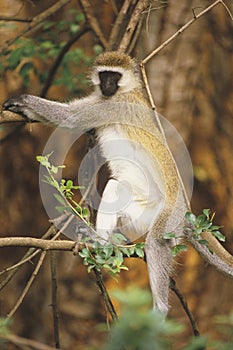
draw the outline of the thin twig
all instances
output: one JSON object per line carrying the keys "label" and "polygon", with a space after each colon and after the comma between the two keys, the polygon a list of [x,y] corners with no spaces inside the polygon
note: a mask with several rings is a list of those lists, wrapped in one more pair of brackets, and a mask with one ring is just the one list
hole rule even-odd
{"label": "thin twig", "polygon": [[145,66],[141,61],[140,66],[141,70],[142,78],[144,82],[145,87],[149,100],[150,103],[153,110],[156,110],[155,104],[151,93],[148,81],[147,76],[145,69]]}
{"label": "thin twig", "polygon": [[190,321],[191,327],[192,325],[193,332],[196,337],[201,335],[200,334],[197,325],[193,316],[189,308],[185,299],[176,286],[176,284],[175,280],[171,278],[170,281],[170,288],[176,295],[180,301]]}
{"label": "thin twig", "polygon": [[25,350],[31,348],[29,349],[40,350],[56,350],[55,348],[39,342],[26,338],[20,337],[14,334],[10,333],[1,333],[0,335],[0,339],[4,341],[4,342],[8,342],[13,344],[20,348]]}
{"label": "thin twig", "polygon": [[103,296],[105,305],[112,318],[113,321],[118,321],[118,317],[112,302],[105,286],[103,280],[101,272],[98,271],[97,268],[95,268],[93,269],[96,279],[96,281],[101,293]]}
{"label": "thin twig", "polygon": [[[33,250],[34,251],[31,255],[31,252],[30,254],[27,258],[23,259],[22,259],[18,262],[16,264],[12,265],[7,268],[6,268],[1,271],[0,272],[0,276],[4,274],[13,270],[16,270],[17,269],[27,262],[34,258],[41,250],[35,250],[34,248],[30,248],[29,251]],[[0,291],[1,289],[1,284],[0,286]]]}
{"label": "thin twig", "polygon": [[139,21],[137,26],[133,37],[130,42],[129,46],[127,50],[128,54],[132,54],[131,53],[135,47],[138,39],[139,39],[139,36],[141,32],[141,30],[143,23],[143,19],[142,17]]}
{"label": "thin twig", "polygon": [[54,334],[55,346],[58,350],[60,348],[59,331],[59,320],[57,304],[57,285],[56,266],[56,253],[55,251],[51,251],[50,254],[50,258],[51,276],[52,286],[51,290],[52,308],[53,312],[53,316]]}
{"label": "thin twig", "polygon": [[226,5],[222,0],[218,0],[212,4],[198,14],[196,15],[171,36],[157,48],[150,53],[147,57],[142,60],[142,64],[145,64],[152,58],[168,45],[178,36],[183,32],[197,20],[200,18],[219,4],[222,4],[225,8],[230,16],[230,17],[233,21],[233,17],[229,9]]}
{"label": "thin twig", "polygon": [[9,22],[20,22],[27,23],[32,22],[33,19],[29,19],[25,18],[26,19],[20,18],[9,18],[0,16],[0,21]]}
{"label": "thin twig", "polygon": [[37,275],[42,265],[45,258],[47,252],[45,251],[44,250],[41,254],[40,258],[33,273],[32,274],[24,289],[20,296],[15,305],[8,315],[7,314],[7,318],[11,318],[17,310],[19,306],[20,306],[24,299],[31,286]]}
{"label": "thin twig", "polygon": [[64,6],[69,2],[72,0],[60,0],[46,10],[35,17],[32,20],[27,27],[23,29],[18,31],[16,36],[5,43],[5,45],[2,45],[0,52],[0,54],[4,53],[5,50],[18,39],[22,37],[23,35],[27,34],[33,30],[42,22],[47,18],[59,10],[60,10],[60,8]]}
{"label": "thin twig", "polygon": [[[5,280],[1,282],[0,287],[0,291],[2,290],[13,277],[22,265],[28,261],[29,261],[41,251],[41,249],[35,250],[34,248],[30,248],[17,264],[3,270],[0,275],[5,272],[10,272],[8,271],[12,270]],[[56,227],[53,225],[51,226],[50,226],[46,233],[42,236],[42,239],[47,239],[47,238],[55,236],[57,231]]]}
{"label": "thin twig", "polygon": [[94,6],[90,4],[88,0],[79,0],[87,19],[93,31],[96,35],[100,41],[100,42],[104,48],[106,48],[108,44],[108,43],[99,25],[99,23],[93,13],[92,8]]}

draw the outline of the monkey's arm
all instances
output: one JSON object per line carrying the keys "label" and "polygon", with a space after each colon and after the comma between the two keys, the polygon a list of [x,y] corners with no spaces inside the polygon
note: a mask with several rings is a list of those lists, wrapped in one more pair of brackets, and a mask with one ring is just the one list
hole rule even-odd
{"label": "monkey's arm", "polygon": [[[60,125],[68,128],[77,127],[78,122],[82,120],[83,110],[89,106],[93,104],[95,99],[91,97],[81,99],[77,99],[69,103],[62,103],[45,99],[37,96],[29,95],[24,94],[24,95],[17,96],[9,99],[3,104],[3,110],[8,110],[24,116],[31,120],[41,121],[46,124]],[[86,113],[85,114],[86,125],[87,124]]]}
{"label": "monkey's arm", "polygon": [[[68,103],[62,103],[49,100],[31,95],[21,95],[8,99],[3,105],[3,110],[11,111],[24,116],[30,120],[34,120],[42,122],[46,124],[58,125],[67,128],[75,128],[84,132],[93,128],[103,127],[107,123],[117,123],[122,122],[122,116],[124,116],[124,124],[130,124],[134,126],[138,125],[140,127],[146,128],[147,124],[144,120],[150,119],[153,112],[144,103],[129,103],[125,101],[109,101],[100,98],[94,94],[92,94],[87,97],[79,99],[75,99]],[[161,138],[159,131],[154,128],[153,133],[155,133],[157,137]],[[152,132],[151,127],[147,131]],[[137,118],[134,117],[136,113]],[[127,114],[127,120],[125,117]]]}
{"label": "monkey's arm", "polygon": [[21,95],[8,99],[3,105],[3,110],[8,110],[17,113],[26,117],[31,120],[35,120],[58,125],[63,121],[69,117],[70,113],[68,106],[68,104],[47,100],[46,99],[31,95]]}

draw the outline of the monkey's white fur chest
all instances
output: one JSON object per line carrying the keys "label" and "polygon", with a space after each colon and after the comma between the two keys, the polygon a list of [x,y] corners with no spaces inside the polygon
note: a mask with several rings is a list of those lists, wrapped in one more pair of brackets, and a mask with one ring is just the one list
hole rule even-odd
{"label": "monkey's white fur chest", "polygon": [[117,124],[97,130],[97,132],[103,155],[108,162],[111,173],[111,178],[107,184],[103,194],[97,217],[97,229],[101,235],[106,238],[115,230],[120,219],[124,227],[121,231],[133,240],[146,233],[155,221],[162,209],[164,204],[164,185],[160,171],[156,161],[143,147],[140,143],[134,141],[128,138],[123,126]]}

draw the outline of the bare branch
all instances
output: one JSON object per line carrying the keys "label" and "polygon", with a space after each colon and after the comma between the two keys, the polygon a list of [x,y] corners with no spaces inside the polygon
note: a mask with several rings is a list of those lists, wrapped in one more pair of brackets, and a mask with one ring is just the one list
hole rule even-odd
{"label": "bare branch", "polygon": [[[39,253],[42,251],[39,249],[35,250],[34,248],[30,248],[17,264],[11,266],[1,271],[0,275],[4,274],[6,272],[10,272],[6,278],[0,283],[0,291],[2,290],[13,277],[17,272],[21,266],[25,263],[30,260]],[[42,239],[51,238],[51,237],[55,237],[58,231],[54,225],[50,226],[46,233],[42,236]]]}
{"label": "bare branch", "polygon": [[58,320],[59,320],[58,314],[57,301],[57,277],[56,270],[57,266],[56,261],[56,252],[52,251],[50,253],[50,258],[51,278],[51,284],[52,286],[51,290],[51,294],[52,304],[51,302],[53,313],[53,320],[54,336],[55,344],[56,348],[60,348],[59,331],[59,324]]}
{"label": "bare branch", "polygon": [[1,332],[0,337],[0,339],[13,344],[22,349],[30,349],[27,347],[29,347],[35,350],[56,350],[56,348],[52,347],[42,343],[26,338],[20,337],[14,334],[10,333],[5,333]]}
{"label": "bare branch", "polygon": [[176,286],[176,283],[174,279],[170,278],[170,289],[175,293],[179,300],[184,310],[188,317],[193,330],[194,336],[199,336],[200,334],[197,325],[193,316],[184,297],[183,296]]}
{"label": "bare branch", "polygon": [[93,271],[94,271],[98,287],[103,297],[106,308],[108,312],[109,312],[111,316],[113,321],[118,321],[118,317],[115,309],[110,297],[104,284],[101,272],[96,269],[98,268],[94,268]]}
{"label": "bare branch", "polygon": [[149,4],[149,1],[147,0],[139,0],[136,6],[135,7],[133,12],[131,16],[124,35],[118,48],[118,50],[122,52],[126,52],[129,45],[135,33],[135,29],[136,29],[138,25],[141,20],[142,15],[143,17],[143,12],[145,11]]}
{"label": "bare branch", "polygon": [[1,15],[0,20],[0,21],[9,22],[20,22],[27,23],[32,22],[32,19],[24,18],[26,19],[20,18],[12,18],[2,17]]}
{"label": "bare branch", "polygon": [[119,35],[122,30],[122,25],[125,19],[132,0],[125,0],[118,15],[116,19],[113,27],[111,32],[108,44],[108,50],[114,50],[115,46],[116,46],[117,40],[119,40]]}
{"label": "bare branch", "polygon": [[20,122],[20,123],[29,121],[24,117],[16,113],[8,111],[2,111],[0,114],[0,124],[13,123],[17,122],[16,123]]}
{"label": "bare branch", "polygon": [[56,12],[62,7],[72,0],[60,0],[46,10],[35,17],[32,20],[29,25],[25,28],[19,31],[18,32],[16,36],[8,41],[1,47],[0,54],[1,54],[12,44],[23,35],[27,34],[34,29],[42,22],[48,17],[55,13]]}
{"label": "bare branch", "polygon": [[13,308],[7,316],[7,318],[11,318],[17,310],[19,306],[20,306],[24,299],[24,298],[29,290],[39,271],[42,265],[45,258],[47,252],[45,251],[43,251],[37,264],[35,269],[30,278],[22,293]]}
{"label": "bare branch", "polygon": [[72,251],[75,246],[76,243],[72,241],[64,240],[60,240],[54,241],[43,239],[28,237],[8,237],[4,238],[0,238],[0,247],[31,247],[38,248],[42,250],[57,250]]}
{"label": "bare branch", "polygon": [[92,5],[90,4],[88,0],[79,0],[87,19],[93,31],[99,39],[104,48],[108,47],[108,43],[102,31],[96,18],[93,13],[92,9]]}
{"label": "bare branch", "polygon": [[229,9],[222,0],[218,0],[216,1],[197,15],[194,15],[194,18],[193,18],[183,26],[176,32],[164,42],[157,48],[150,53],[147,57],[142,60],[142,64],[145,64],[152,58],[168,45],[177,37],[182,33],[198,19],[200,18],[208,12],[212,10],[213,8],[219,4],[223,5],[225,9],[226,9],[232,20],[233,20],[232,14],[231,13]]}

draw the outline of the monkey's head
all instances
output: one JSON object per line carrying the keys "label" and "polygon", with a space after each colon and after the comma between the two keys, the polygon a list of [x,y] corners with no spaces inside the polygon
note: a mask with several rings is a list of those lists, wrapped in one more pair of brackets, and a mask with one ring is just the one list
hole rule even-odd
{"label": "monkey's head", "polygon": [[114,95],[118,92],[121,93],[128,92],[136,88],[140,87],[140,81],[135,61],[127,55],[123,53],[115,52],[105,52],[97,57],[95,62],[93,71],[92,76],[92,80],[93,84],[97,87],[103,96],[110,97]]}

